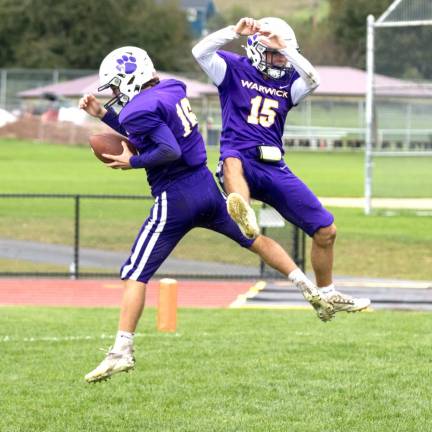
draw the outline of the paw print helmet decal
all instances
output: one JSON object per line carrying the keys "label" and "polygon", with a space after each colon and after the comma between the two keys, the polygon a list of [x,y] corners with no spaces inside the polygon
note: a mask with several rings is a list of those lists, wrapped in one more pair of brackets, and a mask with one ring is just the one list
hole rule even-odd
{"label": "paw print helmet decal", "polygon": [[[286,66],[280,67],[274,65],[266,60],[266,52],[269,53],[276,52],[279,50],[272,49],[261,43],[259,37],[258,33],[248,37],[246,48],[245,46],[247,56],[253,66],[262,73],[270,78],[278,79],[293,71],[292,65],[288,63]],[[257,21],[261,24],[261,30],[269,30],[282,36],[287,45],[294,46],[298,51],[299,48],[295,34],[290,25],[280,18],[272,17],[266,17]]]}
{"label": "paw print helmet decal", "polygon": [[100,86],[97,91],[102,91],[108,88],[112,89],[115,95],[105,106],[107,108],[113,108],[117,113],[141,91],[142,86],[154,77],[156,72],[153,64],[146,51],[140,48],[131,46],[125,46],[112,51],[103,59],[99,69],[99,76]]}

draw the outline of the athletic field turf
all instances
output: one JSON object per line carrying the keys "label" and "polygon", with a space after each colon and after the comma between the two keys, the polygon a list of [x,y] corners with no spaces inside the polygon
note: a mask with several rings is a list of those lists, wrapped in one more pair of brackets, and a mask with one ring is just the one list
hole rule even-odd
{"label": "athletic field turf", "polygon": [[[87,145],[80,147],[0,139],[0,166],[2,170],[2,180],[0,192],[19,193],[64,193],[149,194],[149,188],[146,182],[144,170],[132,170],[124,172],[107,168],[93,156]],[[286,154],[286,162],[296,174],[311,187],[318,196],[337,197],[362,197],[364,192],[363,176],[364,166],[364,154],[357,152],[295,152],[288,150]],[[374,185],[379,189],[378,197],[431,197],[432,183],[432,157],[421,158],[381,158],[374,161],[375,170],[380,182]],[[211,170],[215,171],[218,158],[218,148],[208,148],[208,165]]]}
{"label": "athletic field turf", "polygon": [[160,334],[155,331],[155,309],[146,310],[136,338],[137,369],[131,373],[116,376],[106,383],[91,385],[84,382],[83,375],[98,364],[104,353],[97,348],[108,348],[119,313],[116,309],[32,308],[17,307],[0,309],[0,350],[2,357],[0,376],[0,431],[5,432],[111,431],[224,432],[302,431],[306,432],[341,431],[402,432],[430,431],[432,416],[430,408],[431,344],[432,321],[427,313],[379,312],[337,316],[336,321],[325,324],[318,321],[311,311],[208,310],[180,309],[178,334]]}
{"label": "athletic field turf", "polygon": [[[420,217],[406,211],[387,218],[377,214],[366,218],[361,209],[329,209],[335,214],[338,231],[335,265],[335,274],[430,280],[432,264],[432,217]],[[120,171],[105,168],[86,147],[72,147],[11,140],[0,140],[0,167],[2,179],[0,189],[1,193],[69,193],[92,194],[149,194],[144,172],[140,170]],[[70,244],[73,238],[73,200],[43,200],[2,199],[0,203],[0,212],[3,222],[0,226],[0,237],[65,244]],[[139,228],[147,215],[152,201],[143,201],[82,200],[81,205],[81,246],[113,250],[128,251]],[[319,196],[358,197],[363,194],[363,155],[359,153],[294,153],[287,153],[287,163]],[[174,257],[196,260],[228,262],[234,264],[258,265],[254,255],[239,248],[221,236],[205,230],[194,230],[183,239],[174,252]],[[403,160],[397,160],[396,170],[388,166],[386,178],[394,180],[403,174],[410,181],[404,183],[413,196],[430,196],[432,189],[432,158],[415,158],[416,165],[402,166]],[[10,271],[28,271],[34,266],[30,263],[3,262],[1,267]],[[217,149],[209,149],[209,167],[214,170],[217,160]],[[403,189],[387,184],[387,189],[399,194]],[[391,160],[379,161],[379,173],[383,174],[384,164]],[[227,249],[236,252],[226,254]]]}

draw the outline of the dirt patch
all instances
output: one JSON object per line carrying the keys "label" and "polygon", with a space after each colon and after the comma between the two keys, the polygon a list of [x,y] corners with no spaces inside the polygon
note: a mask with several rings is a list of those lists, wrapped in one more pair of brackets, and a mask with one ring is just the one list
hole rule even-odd
{"label": "dirt patch", "polygon": [[48,121],[42,121],[40,117],[22,117],[17,121],[6,125],[0,129],[0,137],[5,138],[10,138],[42,141],[44,142],[77,145],[87,145],[89,134],[96,133],[106,132],[111,129],[101,122],[90,122],[84,126],[76,125],[70,122]]}

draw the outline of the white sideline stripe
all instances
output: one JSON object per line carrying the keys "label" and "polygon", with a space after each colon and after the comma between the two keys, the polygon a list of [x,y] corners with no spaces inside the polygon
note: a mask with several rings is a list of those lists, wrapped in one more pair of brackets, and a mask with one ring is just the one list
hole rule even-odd
{"label": "white sideline stripe", "polygon": [[[356,288],[360,289],[365,288],[374,288],[397,289],[432,289],[432,281],[423,281],[391,280],[383,280],[379,281],[367,280],[337,280],[336,278],[335,283],[336,287],[349,288]],[[287,282],[283,281],[278,281],[271,283],[277,287],[288,288],[292,285]]]}
{"label": "white sideline stripe", "polygon": [[145,266],[157,240],[160,234],[163,230],[166,222],[167,216],[167,201],[166,192],[163,192],[161,196],[162,207],[161,214],[161,219],[155,231],[147,245],[139,263],[135,271],[131,276],[130,279],[135,280],[139,277],[142,271]]}
{"label": "white sideline stripe", "polygon": [[336,286],[350,287],[379,288],[384,288],[407,289],[432,289],[432,281],[428,282],[416,281],[364,281],[357,282],[355,281],[342,281],[340,282],[336,282]]}
{"label": "white sideline stripe", "polygon": [[235,301],[231,303],[228,307],[231,308],[241,308],[246,306],[247,300],[252,298],[256,296],[262,290],[268,285],[265,281],[258,281],[251,287],[249,289],[246,293],[238,295]]}
{"label": "white sideline stripe", "polygon": [[[280,305],[276,303],[272,303],[263,305],[253,304],[244,304],[237,307],[244,309],[252,309],[261,310],[265,309],[272,310],[270,309],[287,310],[306,311],[313,310],[312,306],[308,305],[294,305],[286,304]],[[356,314],[361,313],[368,313],[375,312],[375,309],[369,306],[369,307],[363,310],[355,312]]]}
{"label": "white sideline stripe", "polygon": [[[394,209],[428,210],[432,210],[432,199],[428,198],[372,198],[372,208]],[[365,203],[364,197],[319,197],[320,202],[325,206],[330,207],[360,208],[363,208]]]}
{"label": "white sideline stripe", "polygon": [[[11,342],[61,342],[72,341],[95,340],[102,340],[109,339],[114,341],[115,337],[115,334],[110,335],[106,334],[101,334],[103,335],[95,336],[84,335],[80,336],[52,336],[30,337],[18,338],[8,335],[0,336],[0,343]],[[149,334],[136,333],[133,338],[140,337],[149,337]]]}
{"label": "white sideline stripe", "polygon": [[[115,339],[115,334],[101,334],[103,335],[95,336],[84,335],[80,336],[52,336],[30,337],[18,338],[13,336],[5,335],[0,336],[0,343],[17,342],[36,342],[34,343],[43,342],[65,342],[76,341],[99,340],[110,340],[113,342]],[[167,333],[148,333],[150,334],[136,333],[134,334],[134,338],[147,338],[156,337],[158,338],[168,336],[181,337],[181,333],[176,333],[169,334]]]}
{"label": "white sideline stripe", "polygon": [[159,204],[159,197],[157,197],[155,201],[155,205],[153,211],[152,217],[151,219],[141,234],[134,251],[131,257],[131,263],[123,268],[121,277],[123,278],[126,277],[127,273],[133,268],[138,255],[147,237],[149,232],[156,221],[157,220],[157,216]]}

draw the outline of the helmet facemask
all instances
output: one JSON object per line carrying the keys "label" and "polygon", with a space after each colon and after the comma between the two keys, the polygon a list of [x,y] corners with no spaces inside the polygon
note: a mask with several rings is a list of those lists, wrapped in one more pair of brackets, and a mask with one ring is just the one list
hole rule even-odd
{"label": "helmet facemask", "polygon": [[[274,54],[279,53],[279,50],[270,48],[259,41],[259,33],[252,36],[249,36],[247,40],[246,53],[253,66],[259,70],[266,77],[274,79],[280,79],[293,71],[293,66],[289,63],[280,66],[273,64],[273,58]],[[270,61],[268,61],[268,57],[270,57]]]}
{"label": "helmet facemask", "polygon": [[111,89],[114,95],[104,106],[107,110],[111,109],[117,114],[119,114],[121,110],[129,101],[129,97],[120,91],[121,80],[118,76],[112,78],[109,82],[97,88],[99,93],[109,88]]}
{"label": "helmet facemask", "polygon": [[[248,37],[246,49],[247,56],[254,67],[256,68],[266,76],[275,79],[279,79],[294,72],[293,66],[288,61],[285,65],[281,66],[273,64],[273,53],[280,52],[277,50],[269,47],[260,42],[260,33],[258,33]],[[272,17],[267,17],[257,20],[261,27],[261,31],[265,30],[269,32],[281,35],[287,45],[288,46],[293,47],[299,51],[299,47],[297,41],[294,31],[289,24],[280,18]],[[271,58],[269,63],[267,56]]]}

